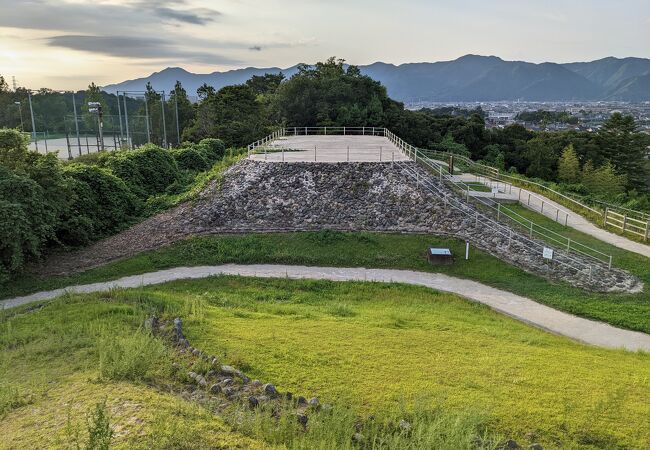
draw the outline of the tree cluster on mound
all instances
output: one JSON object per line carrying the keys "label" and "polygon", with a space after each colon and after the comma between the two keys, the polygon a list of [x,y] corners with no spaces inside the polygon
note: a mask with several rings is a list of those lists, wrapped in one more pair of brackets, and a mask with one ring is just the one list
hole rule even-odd
{"label": "tree cluster on mound", "polygon": [[28,151],[29,136],[12,129],[1,129],[0,134],[0,282],[6,281],[10,275],[20,270],[27,261],[38,258],[44,249],[57,245],[80,246],[115,233],[133,223],[147,213],[147,202],[153,197],[163,194],[174,194],[187,188],[199,173],[207,170],[224,157],[226,147],[221,140],[211,138],[171,151],[149,144],[135,150],[96,154],[68,163],[61,162],[54,153],[45,155]]}

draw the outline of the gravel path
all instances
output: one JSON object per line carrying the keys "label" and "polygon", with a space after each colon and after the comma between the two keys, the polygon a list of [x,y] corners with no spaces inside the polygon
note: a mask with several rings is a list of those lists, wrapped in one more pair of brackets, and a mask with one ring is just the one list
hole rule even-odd
{"label": "gravel path", "polygon": [[242,265],[228,264],[216,266],[182,267],[122,278],[112,281],[69,287],[1,301],[0,308],[6,309],[33,302],[52,299],[67,292],[80,293],[98,292],[115,287],[129,288],[163,283],[174,280],[202,278],[221,274],[268,278],[286,277],[293,279],[323,279],[337,281],[360,281],[397,282],[428,287],[437,290],[457,294],[468,299],[482,303],[497,311],[539,328],[589,344],[607,348],[622,348],[633,351],[641,350],[650,352],[650,335],[618,328],[602,323],[574,316],[540,304],[526,298],[472,281],[451,277],[446,275],[403,270],[381,269],[316,267],[280,265]]}
{"label": "gravel path", "polygon": [[[608,231],[598,227],[579,214],[566,208],[554,201],[540,194],[512,185],[508,185],[507,194],[500,195],[520,202],[524,206],[544,215],[553,220],[557,219],[560,223],[564,223],[568,226],[619,248],[645,256],[650,258],[650,246],[629,239],[625,237]],[[477,179],[476,175],[468,174],[463,174],[457,178],[463,181],[479,181],[488,186],[499,186],[503,189],[504,183],[500,181],[498,185],[494,182],[488,179],[483,178]]]}

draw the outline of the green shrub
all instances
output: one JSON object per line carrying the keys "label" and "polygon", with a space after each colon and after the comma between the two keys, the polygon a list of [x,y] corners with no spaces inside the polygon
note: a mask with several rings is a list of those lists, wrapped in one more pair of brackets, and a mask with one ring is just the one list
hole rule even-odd
{"label": "green shrub", "polygon": [[205,158],[203,154],[194,147],[190,147],[186,148],[183,148],[170,151],[180,170],[199,171],[205,171],[210,167],[211,163]]}
{"label": "green shrub", "polygon": [[[109,170],[93,166],[73,164],[65,168],[65,173],[70,181],[70,185],[74,198],[74,203],[67,218],[67,233],[73,241],[69,244],[84,244],[83,235],[91,240],[102,237],[122,229],[134,220],[141,209],[141,203],[122,180],[113,175]],[[92,227],[89,231],[80,230],[76,238],[71,228],[74,223]],[[75,238],[82,241],[74,242]]]}
{"label": "green shrub", "polygon": [[116,337],[111,333],[107,333],[101,336],[98,341],[99,363],[99,371],[102,378],[114,380],[121,380],[138,381],[152,379],[166,354],[166,349],[163,343],[149,334],[138,331],[132,335]]}
{"label": "green shrub", "polygon": [[26,134],[14,129],[0,129],[0,165],[11,169],[15,169],[24,166],[28,153],[29,135]]}
{"label": "green shrub", "polygon": [[162,192],[176,180],[179,172],[177,164],[170,152],[152,144],[147,144],[138,149],[114,153],[108,159],[106,165],[115,175],[123,180],[135,194],[141,198],[145,198],[151,195]]}
{"label": "green shrub", "polygon": [[203,155],[208,162],[212,164],[220,160],[224,157],[226,149],[225,145],[222,140],[213,138],[207,138],[200,141],[197,148]]}
{"label": "green shrub", "polygon": [[38,257],[43,246],[46,242],[54,237],[54,228],[57,216],[55,212],[45,198],[44,191],[37,183],[26,176],[19,175],[0,166],[0,280],[5,279],[11,273],[19,270],[30,257]]}

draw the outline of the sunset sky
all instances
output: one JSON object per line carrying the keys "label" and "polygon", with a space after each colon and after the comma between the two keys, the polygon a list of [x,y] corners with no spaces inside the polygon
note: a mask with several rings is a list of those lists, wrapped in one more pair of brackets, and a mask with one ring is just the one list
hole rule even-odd
{"label": "sunset sky", "polygon": [[608,56],[650,57],[650,3],[646,0],[555,0],[533,1],[497,0],[362,1],[268,0],[263,1],[237,0],[208,1],[204,0],[132,0],[128,1],[0,0],[0,72],[10,84],[14,75],[19,85],[35,88],[44,86],[57,89],[84,88],[91,80],[101,85],[147,75],[169,66],[179,66],[194,72],[222,71],[242,67],[287,67],[300,62],[314,62],[335,55],[355,64],[366,64],[378,61],[394,63],[447,60],[467,54],[494,55],[513,60],[568,62],[592,60]]}

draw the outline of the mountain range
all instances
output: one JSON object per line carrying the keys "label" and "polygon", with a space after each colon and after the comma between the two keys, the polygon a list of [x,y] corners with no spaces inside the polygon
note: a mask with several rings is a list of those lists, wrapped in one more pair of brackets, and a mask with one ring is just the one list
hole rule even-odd
{"label": "mountain range", "polygon": [[[380,81],[387,89],[390,96],[397,100],[406,102],[427,101],[431,102],[522,101],[650,101],[650,59],[638,58],[618,58],[610,57],[594,61],[559,64],[550,62],[540,64],[518,61],[507,61],[495,56],[467,55],[452,61],[425,63],[411,63],[396,65],[379,62],[359,67],[362,73]],[[206,74],[196,74],[177,67],[171,67],[144,77],[102,87],[106,91],[114,94],[117,90],[142,91],[148,81],[157,90],[171,91],[177,79],[191,96],[204,82],[218,89],[224,86],[243,83],[254,75],[283,72],[289,78],[297,72],[297,65],[284,69],[278,67],[262,68],[246,68]]]}

